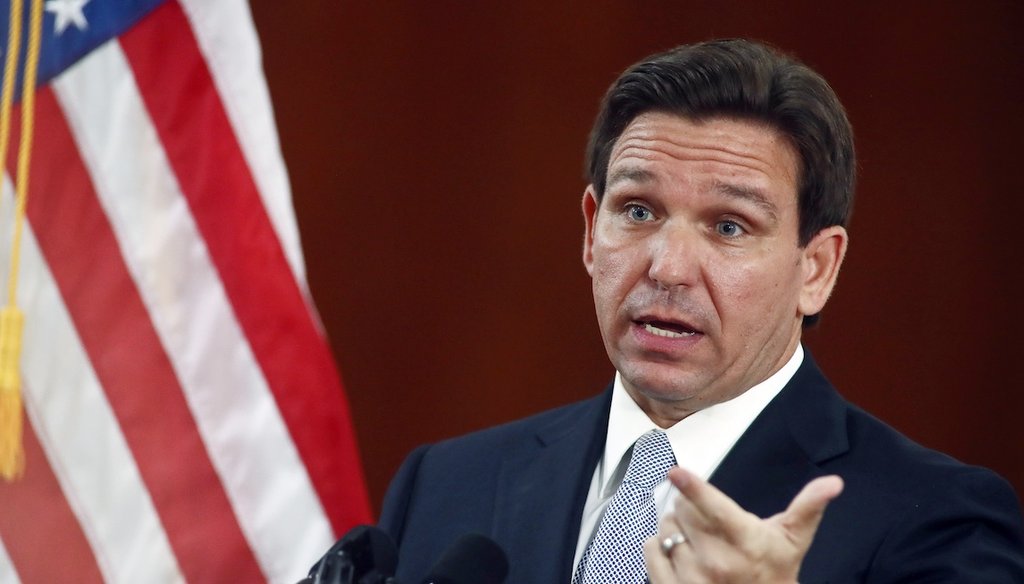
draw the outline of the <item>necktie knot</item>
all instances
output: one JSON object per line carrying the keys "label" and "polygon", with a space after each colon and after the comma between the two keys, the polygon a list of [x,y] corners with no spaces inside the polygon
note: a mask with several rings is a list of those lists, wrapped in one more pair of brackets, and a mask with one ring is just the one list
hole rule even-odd
{"label": "necktie knot", "polygon": [[659,430],[651,430],[640,437],[634,445],[632,455],[622,483],[631,484],[643,489],[652,489],[666,477],[668,471],[676,464],[674,454],[666,434]]}

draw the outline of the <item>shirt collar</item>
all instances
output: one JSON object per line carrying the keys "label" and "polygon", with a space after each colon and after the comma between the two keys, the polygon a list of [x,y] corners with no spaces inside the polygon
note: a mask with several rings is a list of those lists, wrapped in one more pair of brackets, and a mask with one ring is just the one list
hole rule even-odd
{"label": "shirt collar", "polygon": [[[802,346],[798,344],[794,353],[782,368],[765,380],[732,399],[695,412],[664,431],[667,435],[678,465],[705,479],[711,475],[735,443],[764,408],[787,384],[801,364],[804,356]],[[617,372],[615,377],[605,449],[598,471],[599,479],[599,493],[605,496],[617,489],[628,465],[625,455],[640,436],[652,429],[660,429],[635,402],[624,388],[621,375]]]}

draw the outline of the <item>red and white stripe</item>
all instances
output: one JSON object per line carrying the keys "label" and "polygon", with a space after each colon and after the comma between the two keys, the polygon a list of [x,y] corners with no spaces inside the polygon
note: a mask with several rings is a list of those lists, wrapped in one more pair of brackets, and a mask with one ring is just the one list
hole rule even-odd
{"label": "red and white stripe", "polygon": [[[26,313],[23,384],[29,423],[26,428],[27,470],[23,482],[0,486],[0,582],[45,581],[168,582],[294,582],[341,531],[370,517],[344,395],[308,295],[287,180],[260,63],[259,47],[245,2],[188,0],[162,5],[125,34],[94,51],[37,93],[36,135],[19,298]],[[12,199],[8,182],[0,213],[0,236],[9,243]]]}
{"label": "red and white stripe", "polygon": [[0,541],[0,582],[3,582],[11,584],[20,584],[21,580],[18,575],[3,544],[2,538]]}

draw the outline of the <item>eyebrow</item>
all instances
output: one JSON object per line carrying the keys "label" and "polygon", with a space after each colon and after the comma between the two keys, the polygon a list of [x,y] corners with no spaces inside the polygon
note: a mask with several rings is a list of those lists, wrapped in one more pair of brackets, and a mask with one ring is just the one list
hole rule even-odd
{"label": "eyebrow", "polygon": [[745,186],[716,181],[713,188],[718,192],[727,196],[748,201],[756,205],[765,211],[774,219],[778,219],[778,208],[761,190]]}
{"label": "eyebrow", "polygon": [[649,183],[654,181],[655,177],[654,173],[644,169],[627,167],[614,170],[608,177],[606,184],[606,189],[611,187],[621,182]]}
{"label": "eyebrow", "polygon": [[[754,204],[769,214],[772,220],[778,220],[778,208],[760,189],[721,181],[715,181],[712,188],[720,194],[750,202]],[[606,185],[606,190],[622,182],[648,183],[656,181],[656,174],[646,169],[625,167],[617,169],[609,174]]]}

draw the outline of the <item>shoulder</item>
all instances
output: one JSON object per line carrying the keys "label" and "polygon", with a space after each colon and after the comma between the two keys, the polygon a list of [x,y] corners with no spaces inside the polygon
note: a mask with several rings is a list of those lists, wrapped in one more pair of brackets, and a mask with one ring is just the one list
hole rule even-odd
{"label": "shoulder", "polygon": [[801,571],[801,581],[929,582],[1024,582],[1024,523],[1015,491],[1007,482],[992,471],[964,463],[918,443],[841,397],[809,357],[783,392],[756,423],[758,430],[747,443],[744,460],[750,463],[766,453],[772,455],[773,465],[761,459],[759,468],[768,476],[781,464],[808,471],[806,479],[784,482],[785,487],[797,490],[809,477],[835,473],[844,479],[844,492],[829,505]]}
{"label": "shoulder", "polygon": [[[869,573],[877,580],[1004,582],[1024,580],[1024,525],[1016,493],[1008,482],[989,469],[965,464],[942,453],[921,446],[879,421],[854,409],[851,413],[850,431],[860,444],[851,450],[851,457],[858,460],[858,464],[849,466],[844,478],[861,503],[873,502],[872,515],[883,528]],[[858,511],[859,518],[867,515]],[[866,462],[870,455],[874,462]]]}
{"label": "shoulder", "polygon": [[[941,494],[941,480],[996,482],[1007,484],[989,470],[963,463],[945,454],[917,443],[894,428],[841,396],[808,355],[789,385],[765,411],[765,423],[772,419],[786,429],[781,431],[790,436],[811,463],[823,471],[840,473],[848,484],[884,498],[915,500],[933,493]],[[779,436],[770,429],[763,435]]]}
{"label": "shoulder", "polygon": [[946,454],[919,444],[890,425],[844,399],[829,386],[829,400],[838,405],[837,414],[831,420],[832,425],[841,429],[844,446],[834,450],[832,455],[815,461],[822,472],[839,474],[847,485],[838,502],[845,499],[853,502],[862,520],[875,514],[886,525],[892,525],[902,517],[910,517],[933,511],[954,512],[958,509],[970,509],[977,503],[1000,511],[1014,521],[1020,523],[1020,511],[1013,488],[1001,477],[989,469],[964,463]]}
{"label": "shoulder", "polygon": [[845,454],[822,464],[822,470],[839,474],[845,481],[844,493],[829,507],[821,535],[846,548],[860,548],[859,557],[872,558],[863,568],[867,581],[1024,581],[1024,524],[1016,494],[1008,482],[990,470],[966,464],[947,455],[921,445],[856,406],[849,405],[845,416],[849,447]]}
{"label": "shoulder", "polygon": [[[551,465],[558,469],[584,466],[588,444],[599,431],[603,436],[602,419],[607,420],[608,391],[596,398],[554,409],[519,420],[417,448],[408,457],[393,480],[385,497],[379,524],[399,545],[401,552],[399,567],[401,577],[424,574],[434,560],[459,536],[469,533],[489,534],[502,541],[495,533],[510,512],[509,501],[535,497],[540,485],[546,494],[558,479],[549,472]],[[563,479],[572,491],[577,479],[567,472]]]}
{"label": "shoulder", "polygon": [[429,446],[429,457],[433,459],[442,459],[449,456],[471,456],[476,453],[486,453],[490,459],[494,457],[495,449],[513,447],[520,444],[541,443],[556,438],[580,423],[595,420],[601,416],[603,410],[607,410],[610,394],[605,392],[592,398],[552,409],[524,418],[441,441]]}
{"label": "shoulder", "polygon": [[405,484],[420,483],[428,485],[434,491],[438,485],[472,484],[486,485],[496,477],[499,468],[508,458],[525,456],[548,443],[570,432],[591,433],[602,417],[606,417],[610,394],[606,391],[596,397],[543,412],[521,419],[419,447],[410,454],[393,481],[387,499],[391,499],[391,491]]}
{"label": "shoulder", "polygon": [[995,473],[985,468],[966,464],[948,455],[915,442],[892,427],[854,405],[848,405],[847,427],[850,449],[837,463],[843,470],[844,479],[874,496],[901,502],[905,505],[918,506],[930,500],[942,499],[955,494],[962,495],[975,489],[1014,492],[1009,484]]}
{"label": "shoulder", "polygon": [[[596,397],[543,412],[521,419],[419,447],[408,456],[393,479],[385,497],[380,523],[385,526],[394,534],[400,532],[414,501],[431,501],[427,507],[442,509],[445,505],[438,505],[438,499],[450,499],[453,492],[462,495],[461,505],[468,506],[476,502],[482,505],[494,490],[500,467],[511,457],[527,457],[547,443],[573,432],[591,434],[606,416],[611,393],[606,391]],[[474,485],[470,491],[465,485]]]}

